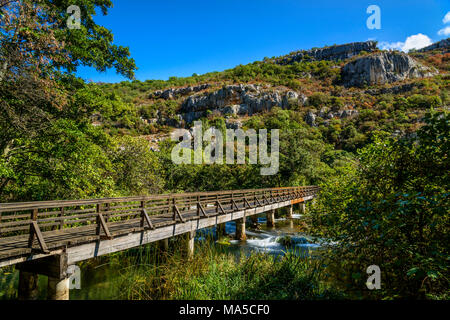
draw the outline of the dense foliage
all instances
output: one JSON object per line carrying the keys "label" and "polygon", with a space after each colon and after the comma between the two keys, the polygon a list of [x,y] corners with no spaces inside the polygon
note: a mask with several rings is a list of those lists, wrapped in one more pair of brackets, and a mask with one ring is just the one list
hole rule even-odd
{"label": "dense foliage", "polygon": [[448,113],[426,115],[426,124],[414,135],[396,139],[388,137],[377,137],[373,143],[359,151],[358,162],[341,171],[338,175],[323,185],[320,200],[315,210],[314,221],[319,234],[336,242],[330,249],[330,258],[347,285],[353,290],[361,289],[366,278],[365,270],[369,265],[377,265],[382,269],[382,290],[372,292],[372,296],[388,298],[448,298],[449,278],[449,229],[450,162],[448,157],[450,149],[450,118]]}

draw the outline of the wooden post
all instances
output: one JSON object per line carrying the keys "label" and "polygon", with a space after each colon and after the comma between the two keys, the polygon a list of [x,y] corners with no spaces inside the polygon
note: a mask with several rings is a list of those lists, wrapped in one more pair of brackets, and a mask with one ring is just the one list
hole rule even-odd
{"label": "wooden post", "polygon": [[48,277],[47,299],[50,300],[69,300],[69,278],[67,277],[62,279],[50,277]]}
{"label": "wooden post", "polygon": [[266,212],[267,223],[267,227],[274,227],[275,225],[275,209],[273,209]]}
{"label": "wooden post", "polygon": [[288,209],[288,218],[292,219],[293,213],[293,205],[291,204]]}
{"label": "wooden post", "polygon": [[61,207],[61,210],[59,216],[60,220],[59,225],[59,229],[62,230],[64,226],[64,218],[65,208],[63,207]]}
{"label": "wooden post", "polygon": [[235,221],[236,225],[236,230],[235,239],[238,240],[246,240],[245,223],[245,218],[240,218],[242,219],[238,219]]}
{"label": "wooden post", "polygon": [[[31,248],[33,247],[33,243],[36,237],[35,231],[32,224],[30,224],[29,236],[28,243],[28,247]],[[38,211],[38,209],[33,209],[31,215],[31,219],[33,222],[37,221]]]}
{"label": "wooden post", "polygon": [[18,299],[20,300],[37,300],[38,298],[38,274],[21,270],[19,272],[19,276]]}
{"label": "wooden post", "polygon": [[196,231],[189,231],[185,236],[185,250],[186,258],[188,259],[192,259],[194,255],[194,243]]}

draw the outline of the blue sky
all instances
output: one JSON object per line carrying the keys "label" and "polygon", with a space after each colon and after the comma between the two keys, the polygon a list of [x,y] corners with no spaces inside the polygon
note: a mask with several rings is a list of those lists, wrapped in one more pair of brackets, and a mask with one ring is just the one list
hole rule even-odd
{"label": "blue sky", "polygon": [[[412,46],[422,46],[430,41],[434,42],[450,36],[450,15],[443,19],[450,10],[450,0],[434,0],[412,1],[403,0],[393,1],[364,0],[344,1],[267,0],[113,0],[114,6],[106,16],[98,15],[95,19],[97,23],[111,29],[115,36],[114,42],[119,45],[128,46],[137,65],[136,79],[142,80],[153,79],[167,79],[171,76],[187,76],[228,69],[240,64],[245,64],[268,57],[284,55],[292,51],[314,47],[375,39],[385,48],[407,49]],[[101,74],[92,69],[84,67],[79,69],[78,75],[87,80],[109,82],[117,82],[127,80],[111,70]],[[379,5],[381,12],[381,29],[367,29],[366,21],[370,15],[365,12],[369,5]]]}

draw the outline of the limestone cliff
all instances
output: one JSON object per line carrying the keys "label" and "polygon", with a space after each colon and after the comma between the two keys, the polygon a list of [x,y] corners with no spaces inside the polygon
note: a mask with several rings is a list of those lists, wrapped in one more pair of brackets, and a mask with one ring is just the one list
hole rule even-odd
{"label": "limestone cliff", "polygon": [[288,108],[290,104],[304,104],[307,97],[300,93],[293,91],[272,88],[249,84],[247,85],[239,84],[241,85],[229,85],[211,93],[194,95],[189,96],[183,103],[181,107],[181,112],[185,121],[189,123],[205,115],[207,111],[220,113],[226,115],[242,115],[246,114],[251,115],[258,112],[271,110],[273,107],[278,106],[282,108]]}
{"label": "limestone cliff", "polygon": [[340,45],[336,45],[328,47],[307,50],[303,50],[295,52],[283,57],[276,59],[275,62],[279,64],[290,64],[296,61],[301,61],[305,59],[320,60],[344,60],[356,56],[362,52],[373,52],[377,50],[375,41],[367,41],[365,42],[357,42]]}
{"label": "limestone cliff", "polygon": [[352,86],[359,87],[367,85],[390,83],[397,81],[413,78],[418,78],[431,76],[435,74],[436,70],[431,69],[424,66],[406,54],[404,53],[388,51],[390,52],[381,52],[358,58],[348,63],[342,68],[341,77],[344,85],[348,87]]}

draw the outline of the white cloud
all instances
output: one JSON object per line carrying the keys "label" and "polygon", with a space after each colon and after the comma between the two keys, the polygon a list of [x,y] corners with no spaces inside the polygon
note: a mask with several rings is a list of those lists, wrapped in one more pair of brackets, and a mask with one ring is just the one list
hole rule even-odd
{"label": "white cloud", "polygon": [[432,44],[432,43],[431,39],[427,36],[423,34],[419,33],[419,34],[409,36],[405,41],[406,42],[395,42],[391,43],[387,42],[381,42],[380,45],[381,49],[386,50],[392,50],[394,49],[402,51],[407,52],[412,49],[420,49],[427,46]]}
{"label": "white cloud", "polygon": [[404,42],[396,42],[392,43],[386,42],[380,42],[380,48],[383,50],[402,50],[402,48],[404,44]]}
{"label": "white cloud", "polygon": [[419,33],[420,34],[410,36],[406,39],[405,44],[402,49],[402,50],[406,52],[412,49],[420,49],[427,46],[431,45],[432,43],[431,39],[427,36],[423,34]]}
{"label": "white cloud", "polygon": [[438,35],[446,35],[444,36],[450,35],[450,26],[448,26],[438,31]]}
{"label": "white cloud", "polygon": [[447,12],[442,21],[443,21],[444,24],[449,23],[450,23],[450,11],[448,12]]}

